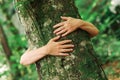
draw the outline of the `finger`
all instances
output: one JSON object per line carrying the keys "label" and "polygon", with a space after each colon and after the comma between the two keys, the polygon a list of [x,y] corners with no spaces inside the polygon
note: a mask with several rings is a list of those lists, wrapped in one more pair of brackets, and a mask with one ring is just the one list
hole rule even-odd
{"label": "finger", "polygon": [[53,32],[54,33],[56,33],[64,29],[64,27],[60,27]]}
{"label": "finger", "polygon": [[61,19],[66,21],[67,19],[68,21],[69,17],[61,16]]}
{"label": "finger", "polygon": [[67,53],[59,53],[59,56],[69,56],[69,54]]}
{"label": "finger", "polygon": [[75,46],[71,44],[68,45],[64,45],[60,48],[73,48]]}
{"label": "finger", "polygon": [[53,28],[56,28],[64,25],[64,22],[60,22],[62,23],[59,23],[53,26]]}
{"label": "finger", "polygon": [[59,36],[52,38],[53,41],[56,41],[61,37]]}
{"label": "finger", "polygon": [[62,33],[62,37],[63,37],[69,34],[71,32],[68,31],[66,32],[63,34]]}
{"label": "finger", "polygon": [[68,29],[64,29],[60,31],[55,34],[60,35],[66,32],[67,30]]}
{"label": "finger", "polygon": [[72,52],[74,50],[72,49],[61,49],[62,54],[64,51],[65,53],[68,52]]}
{"label": "finger", "polygon": [[71,43],[73,41],[71,40],[64,40],[59,42],[60,44],[64,44]]}

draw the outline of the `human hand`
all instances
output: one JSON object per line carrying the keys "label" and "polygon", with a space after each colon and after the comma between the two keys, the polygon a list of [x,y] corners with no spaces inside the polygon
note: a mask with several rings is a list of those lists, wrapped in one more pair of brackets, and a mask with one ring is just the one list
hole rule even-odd
{"label": "human hand", "polygon": [[61,56],[67,56],[70,54],[67,54],[73,51],[73,49],[74,45],[70,43],[73,41],[71,40],[65,40],[57,42],[56,41],[61,37],[59,36],[56,37],[51,39],[47,44],[46,46],[45,44],[47,51],[47,55]]}
{"label": "human hand", "polygon": [[70,33],[74,31],[80,27],[78,26],[82,26],[80,25],[84,24],[84,20],[83,22],[82,20],[70,17],[61,17],[62,21],[63,19],[64,21],[57,24],[52,27],[55,28],[56,28],[53,33],[57,34],[55,35],[60,35],[65,36]]}

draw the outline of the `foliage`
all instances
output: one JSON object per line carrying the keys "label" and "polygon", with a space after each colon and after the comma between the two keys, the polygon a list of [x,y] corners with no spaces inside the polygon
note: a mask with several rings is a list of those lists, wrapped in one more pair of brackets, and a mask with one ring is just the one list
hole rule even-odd
{"label": "foliage", "polygon": [[[21,34],[19,34],[19,33],[12,21],[12,16],[14,16],[14,12],[13,11],[14,9],[12,5],[11,4],[13,1],[12,0],[6,1],[6,3],[1,5],[0,11],[2,12],[0,14],[4,16],[0,19],[0,24],[1,24],[7,37],[10,48],[12,52],[12,54],[9,61],[12,62],[12,65],[10,65],[10,70],[9,68],[7,72],[6,70],[4,73],[1,74],[0,72],[0,76],[6,75],[8,78],[11,74],[13,75],[15,80],[32,80],[37,79],[37,73],[35,71],[35,65],[31,65],[27,67],[22,66],[19,62],[20,62],[20,56],[24,53],[26,48],[27,48],[27,41],[25,37],[25,35]],[[0,54],[1,56],[0,55],[0,60],[3,60],[0,63],[4,65],[5,65],[9,66],[9,64],[8,64],[6,59],[5,58],[4,52],[1,47],[1,44],[0,47],[0,52],[3,54]],[[11,7],[12,6],[12,9]]]}
{"label": "foliage", "polygon": [[[76,0],[76,6],[77,6],[83,20],[85,20],[91,22],[96,25],[96,26],[100,31],[99,35],[92,39],[94,47],[97,53],[99,60],[103,61],[102,62],[102,64],[106,64],[110,62],[119,61],[120,59],[120,48],[119,50],[120,42],[120,17],[119,13],[120,9],[119,5],[115,8],[116,12],[116,13],[111,12],[110,8],[112,5],[110,0],[101,0],[103,1],[97,0],[86,0],[88,1],[82,0]],[[105,69],[106,73],[109,74],[110,70],[108,70],[109,68],[109,67]],[[112,71],[112,70],[111,68],[111,73],[114,75],[116,75],[116,73]]]}
{"label": "foliage", "polygon": [[[92,38],[94,44],[96,48],[95,48],[100,56],[102,56],[101,58],[105,55],[107,55],[109,54],[107,51],[107,54],[106,53],[107,50],[106,49],[110,47],[113,47],[115,44],[115,48],[110,48],[109,50],[113,51],[115,53],[111,53],[111,55],[113,58],[116,54],[117,57],[119,54],[119,47],[118,47],[120,44],[119,40],[117,40],[116,36],[119,36],[119,31],[120,33],[119,29],[114,31],[113,29],[115,28],[120,25],[113,26],[115,27],[113,28],[112,29],[112,25],[116,22],[116,20],[120,21],[120,16],[117,12],[117,14],[112,13],[109,8],[110,6],[110,1],[108,0],[98,1],[100,0],[92,0],[94,1],[90,0],[87,1],[83,0],[76,0],[76,4],[81,15],[84,20],[91,22],[97,26],[95,27],[98,27],[100,31],[100,34],[96,37],[93,39]],[[101,46],[106,46],[106,48],[102,49],[104,48]],[[107,45],[108,43],[109,47],[105,45]],[[87,11],[86,9],[87,7]],[[118,34],[115,34],[116,33]],[[109,44],[110,43],[112,44]]]}
{"label": "foliage", "polygon": [[[102,62],[102,64],[105,64],[109,62],[120,61],[120,57],[117,56],[120,56],[120,51],[119,47],[120,43],[120,27],[119,29],[120,21],[120,16],[119,14],[120,8],[118,5],[116,8],[117,13],[112,13],[109,8],[111,6],[110,1],[111,0],[75,0],[77,6],[80,14],[81,14],[82,19],[87,21],[91,22],[97,26],[95,27],[98,27],[100,31],[100,34],[94,38],[92,39],[94,47],[97,53],[98,57]],[[12,50],[13,55],[11,56],[10,61],[13,62],[13,65],[11,65],[11,69],[8,71],[2,74],[0,74],[0,76],[4,75],[8,75],[10,73],[17,74],[15,73],[20,73],[20,77],[19,75],[16,76],[17,80],[33,80],[37,79],[37,74],[35,71],[35,66],[33,65],[27,67],[23,67],[23,66],[19,64],[20,58],[20,57],[24,52],[27,47],[27,41],[25,37],[25,35],[21,34],[17,34],[17,35],[12,32],[16,32],[16,29],[14,25],[13,24],[11,28],[9,24],[11,22],[11,18],[10,20],[6,20],[5,17],[5,15],[8,15],[13,16],[14,14],[14,10],[13,5],[11,8],[11,4],[13,0],[5,0],[6,2],[4,5],[0,5],[0,23],[4,29],[5,32],[7,36],[9,45],[11,50]],[[0,59],[2,64],[7,64],[4,53],[2,49],[2,47],[0,44]],[[115,72],[111,70],[113,68],[111,67],[107,67],[105,70],[107,74],[115,74]],[[2,10],[7,10],[7,13],[3,13]],[[1,0],[0,3],[1,4]],[[18,5],[20,5],[19,3]],[[4,17],[1,17],[2,16]]]}

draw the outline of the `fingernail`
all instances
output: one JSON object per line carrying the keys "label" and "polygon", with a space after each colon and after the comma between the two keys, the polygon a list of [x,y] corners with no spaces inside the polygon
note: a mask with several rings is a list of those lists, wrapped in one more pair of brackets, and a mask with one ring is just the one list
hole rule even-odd
{"label": "fingernail", "polygon": [[73,49],[70,50],[73,51]]}
{"label": "fingernail", "polygon": [[69,54],[66,55],[69,56]]}

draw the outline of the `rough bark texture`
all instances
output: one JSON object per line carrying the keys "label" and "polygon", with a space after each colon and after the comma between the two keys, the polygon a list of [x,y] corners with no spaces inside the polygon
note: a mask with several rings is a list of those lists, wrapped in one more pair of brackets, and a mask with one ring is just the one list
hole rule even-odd
{"label": "rough bark texture", "polygon": [[[67,39],[71,39],[72,40],[74,45],[75,45],[75,49],[73,53],[69,53],[72,55],[68,57],[60,57],[48,56],[44,58],[37,62],[36,61],[36,65],[38,73],[40,80],[107,80],[103,70],[98,62],[98,61],[95,56],[95,52],[94,51],[88,35],[86,32],[79,29],[74,32],[70,34],[66,37],[61,38],[61,40]],[[17,11],[19,15],[20,19],[22,23],[25,27],[26,29],[26,33],[29,43],[30,46],[28,46],[32,49],[45,45],[51,38],[55,36],[53,33],[53,29],[52,26],[59,22],[60,22],[60,16],[69,16],[77,18],[80,18],[77,10],[75,6],[74,5],[74,0],[28,0],[16,0],[17,4]]]}

